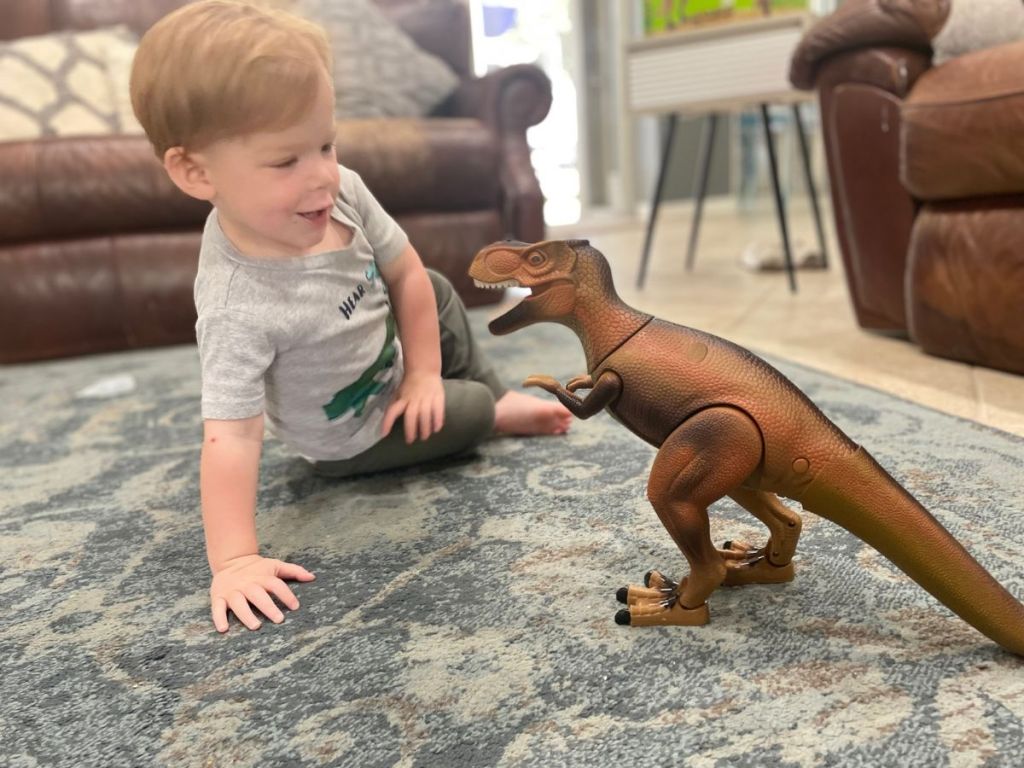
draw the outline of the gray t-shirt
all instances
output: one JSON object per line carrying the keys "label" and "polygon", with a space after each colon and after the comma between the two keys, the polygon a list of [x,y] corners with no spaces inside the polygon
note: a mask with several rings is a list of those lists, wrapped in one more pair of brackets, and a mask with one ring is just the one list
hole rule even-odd
{"label": "gray t-shirt", "polygon": [[194,294],[198,314],[197,331],[202,377],[202,415],[204,419],[243,419],[265,413],[270,430],[308,460],[341,460],[361,453],[379,440],[384,411],[403,375],[402,354],[388,297],[377,267],[398,257],[409,239],[368,190],[357,173],[340,166],[340,190],[330,216],[352,229],[353,239],[345,249],[286,259],[254,259],[241,255],[222,232],[216,209],[208,217],[204,231]]}

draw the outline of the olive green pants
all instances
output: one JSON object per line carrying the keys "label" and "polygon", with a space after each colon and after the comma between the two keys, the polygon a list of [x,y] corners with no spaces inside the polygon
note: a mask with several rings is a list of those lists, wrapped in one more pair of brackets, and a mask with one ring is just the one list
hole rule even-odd
{"label": "olive green pants", "polygon": [[314,471],[319,475],[338,478],[399,468],[458,454],[472,448],[493,432],[495,402],[507,392],[472,336],[464,305],[447,279],[432,270],[428,270],[436,299],[440,331],[443,385],[445,396],[444,423],[442,429],[426,440],[417,440],[410,444],[405,443],[403,416],[397,420],[389,434],[369,449],[349,459],[315,462]]}

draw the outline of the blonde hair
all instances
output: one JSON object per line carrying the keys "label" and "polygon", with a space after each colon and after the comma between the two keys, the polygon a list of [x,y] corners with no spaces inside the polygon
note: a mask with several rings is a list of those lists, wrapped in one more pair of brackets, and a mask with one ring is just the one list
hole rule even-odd
{"label": "blonde hair", "polygon": [[214,141],[259,130],[274,131],[289,126],[308,112],[323,77],[331,80],[331,53],[323,30],[315,24],[280,10],[235,0],[201,0],[181,8],[161,19],[143,36],[134,59],[130,84],[132,107],[160,159],[173,146],[196,151]]}

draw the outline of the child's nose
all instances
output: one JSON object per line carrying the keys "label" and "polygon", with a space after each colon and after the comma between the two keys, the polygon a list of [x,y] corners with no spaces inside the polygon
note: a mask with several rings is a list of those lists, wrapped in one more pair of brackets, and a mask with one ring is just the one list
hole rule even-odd
{"label": "child's nose", "polygon": [[337,172],[336,163],[332,160],[325,160],[317,164],[314,174],[313,181],[319,187],[325,187],[332,186],[335,182],[334,178]]}

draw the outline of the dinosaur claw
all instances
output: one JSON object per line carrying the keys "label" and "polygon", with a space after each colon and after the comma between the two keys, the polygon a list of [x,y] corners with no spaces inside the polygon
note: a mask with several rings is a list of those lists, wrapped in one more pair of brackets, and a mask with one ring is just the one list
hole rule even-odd
{"label": "dinosaur claw", "polygon": [[674,590],[678,585],[677,583],[660,572],[654,569],[652,569],[645,574],[644,579],[644,585],[649,588]]}
{"label": "dinosaur claw", "polygon": [[523,387],[538,387],[553,393],[560,388],[559,382],[551,376],[535,374],[527,377],[522,384]]}
{"label": "dinosaur claw", "polygon": [[628,602],[628,587],[620,587],[616,592],[616,598],[618,602],[625,604]]}
{"label": "dinosaur claw", "polygon": [[616,624],[624,626],[630,624],[631,619],[629,610],[625,609],[620,609],[615,615],[615,620]]}

